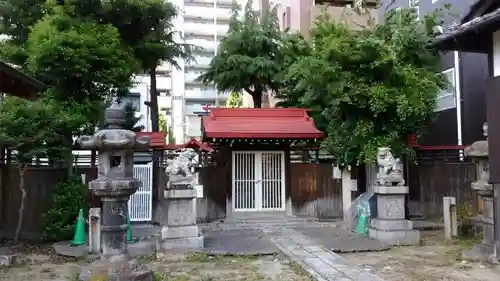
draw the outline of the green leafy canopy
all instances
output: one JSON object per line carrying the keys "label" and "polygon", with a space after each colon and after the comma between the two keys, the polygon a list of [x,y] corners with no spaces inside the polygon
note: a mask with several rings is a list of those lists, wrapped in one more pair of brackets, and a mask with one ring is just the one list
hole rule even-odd
{"label": "green leafy canopy", "polygon": [[50,152],[66,150],[66,146],[61,145],[59,141],[63,136],[58,132],[63,132],[69,128],[81,126],[85,120],[84,116],[73,113],[70,113],[65,109],[52,102],[44,100],[34,101],[29,101],[14,97],[7,96],[0,107],[0,145],[16,151],[13,155],[16,165],[25,166],[31,164],[35,158],[47,157]]}
{"label": "green leafy canopy", "polygon": [[275,91],[279,90],[279,74],[281,70],[281,57],[280,53],[281,37],[275,8],[264,16],[259,23],[259,17],[252,9],[253,1],[249,0],[246,4],[243,16],[241,18],[238,5],[234,5],[228,31],[228,36],[222,40],[218,48],[217,54],[211,62],[208,70],[198,79],[206,84],[215,84],[218,90],[224,92],[246,92],[252,96],[254,103],[254,107],[260,107],[263,93],[268,90]]}
{"label": "green leafy canopy", "polygon": [[447,86],[445,78],[439,73],[437,52],[428,47],[432,36],[432,29],[437,18],[433,15],[417,21],[414,10],[404,9],[399,11],[388,11],[383,22],[361,31],[352,31],[343,23],[333,22],[326,13],[318,17],[312,30],[312,40],[309,55],[307,49],[285,72],[281,97],[285,99],[283,103],[289,106],[309,107],[319,127],[325,130],[326,137],[322,144],[323,148],[336,156],[342,164],[352,164],[358,162],[374,162],[378,147],[390,147],[398,154],[411,151],[407,145],[408,134],[422,132],[432,118],[437,94]]}

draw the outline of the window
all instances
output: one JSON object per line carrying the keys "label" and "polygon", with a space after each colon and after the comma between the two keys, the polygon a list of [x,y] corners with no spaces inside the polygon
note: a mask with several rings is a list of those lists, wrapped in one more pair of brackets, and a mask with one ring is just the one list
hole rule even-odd
{"label": "window", "polygon": [[452,68],[446,70],[442,72],[446,77],[449,82],[449,89],[446,89],[440,92],[437,97],[436,104],[436,111],[442,111],[448,109],[455,108],[456,106],[456,100],[455,77],[455,70],[456,69]]}
{"label": "window", "polygon": [[121,103],[124,104],[130,103],[134,107],[136,111],[140,111],[141,99],[140,93],[129,93],[129,94],[122,98],[121,99]]}
{"label": "window", "polygon": [[419,0],[409,0],[409,8],[414,8],[416,11],[417,17],[418,19],[420,15],[419,12]]}

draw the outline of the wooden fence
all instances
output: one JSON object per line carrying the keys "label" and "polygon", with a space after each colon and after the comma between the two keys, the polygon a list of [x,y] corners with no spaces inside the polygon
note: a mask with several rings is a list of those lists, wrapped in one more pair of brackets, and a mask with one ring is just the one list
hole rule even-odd
{"label": "wooden fence", "polygon": [[332,178],[332,164],[290,164],[290,184],[293,213],[298,216],[312,216],[322,218],[335,218],[342,217],[342,186],[340,180]]}
{"label": "wooden fence", "polygon": [[421,215],[427,218],[439,218],[443,216],[443,211],[442,198],[446,196],[452,196],[457,198],[457,205],[466,204],[472,204],[474,207],[476,203],[476,194],[471,188],[471,182],[476,181],[476,175],[475,164],[468,162],[461,162],[457,163],[438,163],[414,165],[409,168],[409,178],[410,192],[409,197],[412,202],[417,204],[418,209],[413,215]]}
{"label": "wooden fence", "polygon": [[[62,168],[40,167],[28,168],[25,174],[25,188],[27,191],[27,195],[25,203],[25,213],[22,229],[22,238],[32,240],[36,240],[40,238],[41,232],[43,225],[42,216],[52,202],[52,190],[57,183],[63,181],[67,175],[67,170]],[[12,238],[14,234],[18,219],[18,212],[22,194],[19,188],[19,175],[16,169],[3,164],[0,169],[0,238]],[[158,199],[163,197],[162,190],[166,183],[166,180],[162,171],[159,177],[157,186],[153,190],[153,215],[162,213],[161,204],[158,204]],[[96,178],[97,174],[96,168],[87,167],[74,169],[74,173],[77,177],[84,173],[86,183]],[[98,197],[94,196],[85,184],[85,188],[88,192],[88,201],[89,207],[100,207],[101,203]],[[164,169],[159,167],[156,169]]]}
{"label": "wooden fence", "polygon": [[[474,203],[476,197],[469,185],[476,177],[473,163],[462,163],[452,164],[424,164],[410,167],[409,179],[410,189],[410,199],[418,204],[422,214],[427,217],[442,217],[442,196],[457,196],[458,204],[467,203]],[[308,164],[290,163],[287,181],[287,197],[291,200],[293,214],[299,216],[312,216],[322,218],[338,218],[342,216],[342,192],[341,181],[332,178],[332,164]],[[58,168],[39,167],[28,169],[25,174],[27,195],[22,237],[29,239],[39,239],[42,226],[42,215],[49,205],[52,199],[52,190],[55,184],[63,180],[66,174],[66,170]],[[200,177],[204,187],[204,198],[198,200],[197,217],[199,221],[206,222],[224,218],[226,214],[226,198],[231,194],[231,182],[230,169],[223,165],[201,168]],[[4,165],[0,167],[0,237],[12,237],[17,223],[21,192],[18,187],[19,183],[19,176],[15,169]],[[164,173],[160,171],[157,184],[153,189],[153,222],[161,223],[165,218],[168,206],[163,198],[163,192],[167,180]],[[85,174],[87,183],[96,177],[96,168],[82,168],[76,170],[76,174]],[[89,206],[100,206],[100,201],[89,192]],[[352,174],[357,175],[354,170]]]}
{"label": "wooden fence", "polygon": [[[67,174],[67,170],[61,168],[38,167],[34,168],[28,168],[25,174],[25,188],[27,192],[22,230],[22,238],[29,239],[39,239],[42,227],[42,215],[47,209],[51,203],[52,199],[52,190],[57,183],[63,181]],[[19,188],[19,182],[20,178],[16,169],[12,166],[2,165],[0,168],[0,229],[2,237],[13,237],[18,219],[18,212],[22,194]],[[87,181],[93,180],[96,174],[95,169],[86,168],[77,170],[78,174],[86,174]],[[94,202],[96,201],[89,193],[89,202]]]}

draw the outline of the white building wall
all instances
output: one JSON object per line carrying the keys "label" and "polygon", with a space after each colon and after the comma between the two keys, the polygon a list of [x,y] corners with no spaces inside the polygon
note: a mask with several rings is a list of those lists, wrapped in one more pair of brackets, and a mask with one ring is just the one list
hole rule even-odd
{"label": "white building wall", "polygon": [[[142,116],[141,120],[138,122],[145,127],[144,131],[152,131],[151,116],[151,112],[149,107],[144,103],[150,101],[150,78],[148,74],[142,74],[138,75],[134,79],[136,83],[130,90],[131,94],[137,93],[140,94],[140,105],[139,109],[136,113],[136,116]],[[172,103],[170,94],[172,87],[172,80],[168,71],[166,72],[160,71],[156,77],[157,89],[161,95],[158,98],[158,102],[159,114],[166,115],[164,109],[172,109]],[[165,115],[166,119],[171,119],[166,117]]]}

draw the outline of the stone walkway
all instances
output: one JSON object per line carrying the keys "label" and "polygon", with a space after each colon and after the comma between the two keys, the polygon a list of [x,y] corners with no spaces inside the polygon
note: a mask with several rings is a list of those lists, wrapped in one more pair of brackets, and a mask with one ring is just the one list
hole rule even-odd
{"label": "stone walkway", "polygon": [[292,260],[300,265],[308,272],[312,275],[315,280],[322,281],[379,281],[383,280],[374,275],[362,270],[355,265],[350,264],[343,258],[329,250],[325,249],[307,237],[292,229],[286,227],[279,229],[264,229],[264,232],[269,236],[271,241],[286,255]]}

